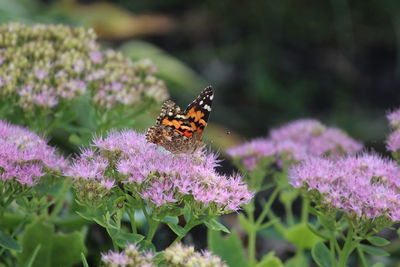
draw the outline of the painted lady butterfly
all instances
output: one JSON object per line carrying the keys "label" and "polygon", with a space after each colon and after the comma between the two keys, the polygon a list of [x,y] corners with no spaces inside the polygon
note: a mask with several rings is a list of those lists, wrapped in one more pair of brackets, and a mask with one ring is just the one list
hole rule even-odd
{"label": "painted lady butterfly", "polygon": [[213,97],[213,88],[209,86],[200,93],[200,95],[182,112],[179,106],[171,100],[167,100],[162,106],[161,113],[158,117],[155,125],[148,129],[146,136],[146,141],[162,146],[167,150],[175,154],[184,153],[193,153],[203,146],[202,139],[202,135],[207,123],[210,114]]}

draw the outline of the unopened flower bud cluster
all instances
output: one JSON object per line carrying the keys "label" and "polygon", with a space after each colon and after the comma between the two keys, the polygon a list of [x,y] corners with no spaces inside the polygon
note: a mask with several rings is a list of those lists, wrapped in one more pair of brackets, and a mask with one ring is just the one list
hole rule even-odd
{"label": "unopened flower bud cluster", "polygon": [[128,245],[125,250],[119,253],[111,251],[102,255],[102,261],[106,267],[150,267],[159,266],[182,267],[190,266],[203,267],[227,267],[227,265],[217,256],[208,251],[196,252],[192,246],[184,246],[178,243],[163,251],[162,254],[161,264],[157,266],[154,262],[156,257],[151,252],[143,251],[139,251],[138,247],[132,244]]}
{"label": "unopened flower bud cluster", "polygon": [[38,24],[31,26],[15,23],[0,25],[0,97],[9,97],[11,102],[16,96],[18,105],[25,109],[29,110],[35,107],[50,108],[83,94],[90,94],[94,103],[100,107],[109,109],[119,104],[124,105],[134,105],[146,98],[150,98],[160,102],[165,100],[168,96],[164,83],[155,77],[156,68],[149,60],[134,62],[124,57],[121,53],[111,50],[102,51],[96,41],[96,35],[93,30],[80,27],[75,28],[62,25],[48,25]]}

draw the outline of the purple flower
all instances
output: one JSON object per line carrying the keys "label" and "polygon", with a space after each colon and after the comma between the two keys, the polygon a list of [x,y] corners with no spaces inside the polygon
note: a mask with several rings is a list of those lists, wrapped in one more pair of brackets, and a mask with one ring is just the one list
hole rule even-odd
{"label": "purple flower", "polygon": [[339,209],[349,214],[353,214],[359,217],[370,219],[385,216],[394,221],[400,220],[400,208],[396,201],[400,196],[400,169],[394,161],[382,158],[374,154],[363,154],[359,156],[349,156],[335,160],[314,157],[307,159],[291,168],[289,172],[290,183],[297,188],[304,187],[309,191],[318,192],[322,198],[322,204]]}
{"label": "purple flower", "polygon": [[154,256],[150,251],[140,251],[137,246],[132,244],[128,244],[125,250],[119,253],[117,252],[110,251],[107,253],[102,254],[102,260],[106,267],[121,267],[130,266],[147,267],[151,267],[156,266],[153,264]]}
{"label": "purple flower", "polygon": [[[386,142],[386,146],[389,151],[393,152],[397,152],[400,148],[400,109],[398,109],[388,114],[387,117],[389,121],[390,125],[393,129],[393,132],[388,135]],[[399,159],[397,153],[393,155],[398,159]]]}
{"label": "purple flower", "polygon": [[289,123],[279,128],[271,130],[270,135],[266,138],[259,138],[230,149],[226,151],[229,155],[240,160],[248,170],[254,169],[257,165],[260,158],[270,158],[280,164],[282,160],[300,161],[312,156],[322,156],[337,157],[344,154],[353,154],[362,149],[362,144],[349,137],[348,135],[339,129],[325,126],[316,120],[304,119]]}
{"label": "purple flower", "polygon": [[399,128],[400,126],[400,109],[396,109],[398,110],[393,111],[387,115],[387,119],[389,120],[390,125],[394,128]]}
{"label": "purple flower", "polygon": [[[83,151],[79,157],[74,161],[68,175],[81,181],[85,179],[100,183],[105,180],[110,181],[121,182],[126,188],[147,201],[155,207],[161,207],[165,205],[173,206],[183,202],[194,201],[198,203],[197,207],[204,209],[215,207],[218,213],[224,213],[240,209],[240,206],[249,202],[253,196],[239,175],[228,177],[218,174],[215,169],[219,162],[216,155],[202,150],[196,154],[189,155],[185,154],[175,155],[161,149],[155,145],[146,141],[144,135],[131,131],[123,131],[121,132],[112,132],[105,138],[101,137],[93,139],[93,149]],[[107,174],[113,173],[112,178]]]}
{"label": "purple flower", "polygon": [[36,78],[40,80],[43,80],[48,74],[48,73],[45,69],[41,68],[42,69],[37,70],[35,73]]}
{"label": "purple flower", "polygon": [[89,56],[92,61],[92,62],[97,63],[101,63],[103,59],[102,54],[100,51],[90,51],[89,54]]}
{"label": "purple flower", "polygon": [[395,130],[395,131],[391,133],[388,137],[386,142],[386,146],[389,151],[395,152],[399,150],[400,148],[400,130]]}
{"label": "purple flower", "polygon": [[38,183],[40,178],[51,172],[60,172],[64,170],[67,164],[65,159],[57,154],[54,148],[47,145],[46,140],[25,128],[12,125],[0,120],[0,180],[4,181],[13,179],[17,181],[21,184],[32,186]]}

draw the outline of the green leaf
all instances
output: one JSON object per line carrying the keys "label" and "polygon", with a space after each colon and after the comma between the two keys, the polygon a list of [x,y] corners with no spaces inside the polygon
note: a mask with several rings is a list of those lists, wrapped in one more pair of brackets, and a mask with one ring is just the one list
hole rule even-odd
{"label": "green leaf", "polygon": [[331,267],[331,255],[329,250],[325,245],[324,243],[320,242],[318,243],[317,243],[313,246],[311,251],[312,257],[317,264],[321,267]]}
{"label": "green leaf", "polygon": [[367,245],[361,244],[357,245],[365,252],[372,255],[381,256],[389,256],[390,254],[384,250]]}
{"label": "green leaf", "polygon": [[146,58],[151,59],[158,68],[160,77],[167,82],[168,87],[180,89],[179,93],[185,93],[190,94],[187,88],[195,88],[204,84],[202,78],[191,69],[180,61],[163,51],[159,48],[149,43],[141,41],[131,41],[125,43],[121,48],[122,52],[135,60]]}
{"label": "green leaf", "polygon": [[53,244],[51,252],[51,266],[67,267],[72,266],[77,263],[81,260],[81,253],[86,251],[85,250],[82,233],[78,232],[74,232],[69,234],[53,234]]}
{"label": "green leaf", "polygon": [[[38,219],[27,225],[24,232],[21,237],[22,251],[18,257],[19,266],[25,266],[29,264],[32,267],[40,266],[45,267],[57,266],[62,267],[69,267],[79,262],[81,258],[79,254],[85,250],[82,233],[77,232],[66,234],[54,234],[54,226],[42,221]],[[31,257],[36,254],[34,258]]]}
{"label": "green leaf", "polygon": [[222,237],[221,232],[208,229],[208,246],[212,252],[218,255],[231,267],[249,267],[249,264],[245,257],[244,253],[244,249],[237,233],[233,231],[225,238]]}
{"label": "green leaf", "polygon": [[72,144],[77,145],[79,146],[83,144],[83,141],[81,137],[80,137],[76,134],[71,134],[68,139],[68,141]]}
{"label": "green leaf", "polygon": [[290,187],[280,192],[279,199],[282,204],[284,204],[288,205],[292,203],[299,195],[299,191],[293,188],[290,188]]}
{"label": "green leaf", "polygon": [[275,252],[270,252],[262,258],[262,259],[259,263],[254,266],[257,267],[284,267],[284,266],[280,259],[275,256],[274,253]]}
{"label": "green leaf", "polygon": [[93,221],[94,217],[94,216],[89,215],[82,212],[76,211],[76,213],[84,219],[89,221]]}
{"label": "green leaf", "polygon": [[318,216],[318,220],[319,224],[323,226],[326,229],[330,231],[335,231],[335,221],[331,216],[327,216],[321,215],[322,216]]}
{"label": "green leaf", "polygon": [[117,228],[113,227],[110,227],[106,228],[108,233],[112,239],[116,242],[118,246],[123,248],[129,243],[136,244],[143,240],[144,236],[139,234],[129,233],[127,233]]}
{"label": "green leaf", "polygon": [[41,247],[41,244],[39,244],[35,249],[32,255],[25,265],[23,266],[26,267],[31,267],[34,261],[35,260],[38,253]]}
{"label": "green leaf", "polygon": [[16,240],[15,241],[12,237],[5,233],[0,230],[0,246],[4,247],[4,248],[12,250],[21,251],[22,248],[21,247]]}
{"label": "green leaf", "polygon": [[390,241],[389,241],[384,238],[376,236],[371,236],[366,239],[373,245],[376,246],[385,246],[390,244]]}
{"label": "green leaf", "polygon": [[41,245],[41,249],[37,253],[36,257],[31,265],[33,267],[51,267],[51,259],[53,240],[53,226],[45,223],[40,220],[36,220],[26,226],[25,230],[21,238],[21,242],[23,249],[21,253],[18,257],[19,266],[22,266],[26,264],[31,260],[31,256],[39,245]]}
{"label": "green leaf", "polygon": [[230,231],[222,224],[215,219],[211,219],[209,220],[204,222],[207,227],[212,230],[218,231],[222,231],[226,233],[230,233]]}
{"label": "green leaf", "polygon": [[192,215],[192,213],[190,208],[187,204],[183,209],[183,214],[184,218],[186,221],[187,222],[191,221]]}
{"label": "green leaf", "polygon": [[297,246],[301,248],[311,248],[317,243],[321,241],[321,238],[313,233],[309,228],[306,223],[300,223],[286,230],[284,234],[284,237],[289,241]]}
{"label": "green leaf", "polygon": [[179,236],[184,236],[186,233],[185,229],[182,227],[176,224],[171,223],[167,223],[167,224],[173,232]]}
{"label": "green leaf", "polygon": [[308,257],[303,254],[304,255],[298,255],[287,260],[284,264],[285,267],[291,267],[306,266],[310,266],[310,264],[308,258]]}
{"label": "green leaf", "polygon": [[178,217],[174,216],[167,216],[162,219],[160,220],[163,222],[169,224],[167,223],[174,224],[178,224],[179,220]]}
{"label": "green leaf", "polygon": [[327,237],[329,236],[327,236],[322,233],[323,231],[324,230],[319,230],[315,228],[316,227],[309,223],[307,223],[307,225],[310,231],[321,238],[321,239],[326,240],[330,239]]}
{"label": "green leaf", "polygon": [[105,220],[103,218],[93,217],[93,221],[94,221],[99,225],[105,228],[107,228],[107,224]]}
{"label": "green leaf", "polygon": [[151,244],[153,243],[147,240],[143,240],[138,244],[140,248],[140,250],[147,251],[152,251],[154,253],[156,252],[156,248],[155,248],[154,244]]}
{"label": "green leaf", "polygon": [[371,266],[373,267],[385,267],[385,264],[380,262],[379,263],[375,263],[375,264]]}
{"label": "green leaf", "polygon": [[138,243],[144,239],[144,236],[139,234],[130,233],[126,233],[121,231],[121,232],[115,239],[116,243],[121,247],[125,247],[128,243],[134,244]]}

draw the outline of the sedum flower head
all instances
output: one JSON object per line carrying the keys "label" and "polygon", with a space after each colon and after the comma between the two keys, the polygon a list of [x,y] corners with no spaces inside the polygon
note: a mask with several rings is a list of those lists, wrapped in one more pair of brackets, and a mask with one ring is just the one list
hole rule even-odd
{"label": "sedum flower head", "polygon": [[61,172],[66,166],[66,160],[62,157],[56,154],[54,148],[47,145],[46,140],[25,128],[18,126],[12,125],[4,121],[0,120],[0,180],[6,181],[10,180],[14,180],[23,185],[32,186],[38,183],[41,177],[53,172]]}
{"label": "sedum flower head", "polygon": [[399,155],[400,145],[400,109],[398,109],[388,114],[387,117],[389,121],[390,126],[394,129],[393,130],[388,136],[386,142],[386,147],[389,151],[393,152],[393,156],[398,160],[400,159],[400,153]]}
{"label": "sedum flower head", "polygon": [[318,158],[314,157],[307,159],[291,168],[289,172],[290,183],[297,188],[303,187],[309,191],[317,194],[323,206],[332,207],[358,217],[361,218],[373,219],[379,217],[386,217],[393,221],[400,221],[400,208],[398,204],[398,200],[400,196],[400,170],[394,161],[382,158],[374,154],[363,154],[358,156],[350,156],[334,160],[326,158]]}
{"label": "sedum flower head", "polygon": [[390,124],[390,126],[396,129],[400,128],[400,109],[398,109],[391,112],[387,115],[387,118]]}
{"label": "sedum flower head", "polygon": [[35,107],[53,107],[64,101],[68,101],[82,94],[90,94],[94,103],[98,106],[108,109],[118,104],[125,105],[134,105],[146,98],[151,98],[161,102],[168,97],[164,83],[155,77],[156,67],[147,60],[135,62],[123,57],[120,53],[110,50],[102,51],[96,41],[96,36],[93,30],[80,27],[74,28],[62,25],[50,25],[38,24],[31,26],[15,23],[0,25],[0,96],[14,99],[16,95],[18,104],[25,109],[31,109]]}
{"label": "sedum flower head", "polygon": [[117,252],[109,251],[108,253],[102,254],[102,262],[108,267],[150,267],[157,266],[153,264],[154,256],[150,251],[146,252],[140,251],[134,244],[129,244],[125,249],[125,250],[119,253]]}
{"label": "sedum flower head", "polygon": [[[162,259],[163,263],[161,266],[181,267],[186,266],[211,267],[227,267],[227,265],[217,256],[208,251],[196,252],[192,246],[184,246],[179,243],[166,249],[162,254]],[[102,254],[102,261],[106,267],[151,267],[156,266],[154,256],[151,252],[145,251],[139,251],[136,245],[129,244],[124,251],[119,253],[110,251],[108,253]]]}
{"label": "sedum flower head", "polygon": [[362,149],[362,145],[358,142],[351,138],[344,132],[337,128],[327,127],[315,120],[307,119],[303,119],[289,123],[271,131],[269,136],[265,138],[259,138],[230,149],[226,152],[231,156],[239,159],[244,164],[247,169],[251,170],[255,168],[260,158],[271,158],[280,162],[281,160],[300,161],[305,159],[310,156],[322,156],[337,157],[344,154],[353,154]]}
{"label": "sedum flower head", "polygon": [[396,152],[396,151],[400,150],[400,130],[395,130],[389,135],[386,141],[386,146],[388,150],[392,152]]}
{"label": "sedum flower head", "polygon": [[208,251],[203,251],[200,253],[195,251],[193,246],[184,246],[178,243],[166,249],[163,253],[164,258],[168,266],[176,267],[187,266],[215,267],[227,267],[227,265],[217,256]]}
{"label": "sedum flower head", "polygon": [[145,140],[144,135],[131,131],[123,131],[121,132],[112,132],[105,138],[100,137],[93,140],[93,149],[83,151],[79,157],[73,163],[68,175],[75,178],[77,182],[85,184],[81,189],[82,195],[87,197],[94,183],[111,193],[113,187],[104,188],[105,180],[109,184],[120,184],[136,198],[146,200],[152,207],[165,208],[179,207],[184,204],[188,204],[200,212],[211,211],[215,214],[225,213],[238,210],[240,206],[249,202],[253,196],[239,175],[226,176],[217,173],[215,169],[218,164],[217,155],[204,151],[194,155],[182,154],[172,154]]}

